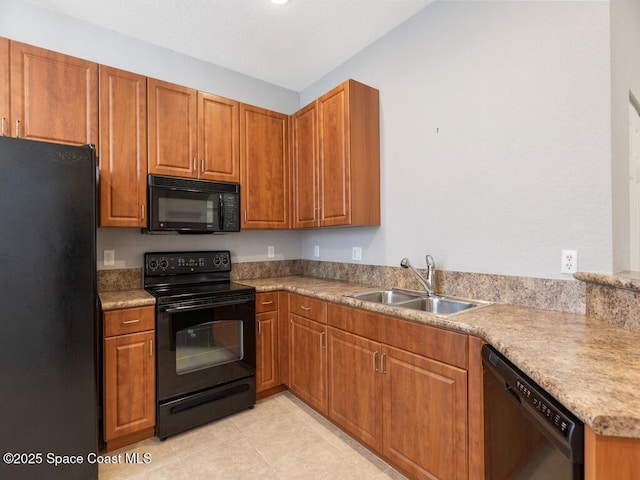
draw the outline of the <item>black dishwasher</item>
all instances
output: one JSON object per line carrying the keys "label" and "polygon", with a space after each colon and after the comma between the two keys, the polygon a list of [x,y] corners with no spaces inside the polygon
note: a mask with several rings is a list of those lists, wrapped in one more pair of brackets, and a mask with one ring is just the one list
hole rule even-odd
{"label": "black dishwasher", "polygon": [[485,345],[482,350],[484,377],[484,412],[485,480],[582,480],[584,476],[584,425],[580,420],[491,346]]}

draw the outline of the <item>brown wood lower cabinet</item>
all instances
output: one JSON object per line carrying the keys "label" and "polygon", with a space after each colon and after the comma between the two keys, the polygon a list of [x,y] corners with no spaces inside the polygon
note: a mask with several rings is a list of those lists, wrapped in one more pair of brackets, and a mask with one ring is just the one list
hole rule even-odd
{"label": "brown wood lower cabinet", "polygon": [[380,453],[394,465],[417,479],[467,479],[467,373],[463,369],[379,343],[360,336],[329,327],[328,340],[328,417],[355,438]]}
{"label": "brown wood lower cabinet", "polygon": [[271,293],[262,293],[256,295],[256,392],[259,393],[274,387],[280,384],[279,375],[278,348],[278,292]]}
{"label": "brown wood lower cabinet", "polygon": [[131,308],[104,312],[104,350],[103,354],[104,380],[104,437],[109,451],[153,436],[155,423],[155,308],[151,307]]}
{"label": "brown wood lower cabinet", "polygon": [[327,311],[326,302],[298,295],[293,294],[289,296],[290,325],[289,330],[289,389],[308,404],[326,416],[327,410],[327,371],[326,340],[327,330],[326,323]]}
{"label": "brown wood lower cabinet", "polygon": [[468,478],[467,459],[467,371],[431,359],[386,346],[382,351],[383,407],[383,454],[395,465],[418,479],[464,479]]}

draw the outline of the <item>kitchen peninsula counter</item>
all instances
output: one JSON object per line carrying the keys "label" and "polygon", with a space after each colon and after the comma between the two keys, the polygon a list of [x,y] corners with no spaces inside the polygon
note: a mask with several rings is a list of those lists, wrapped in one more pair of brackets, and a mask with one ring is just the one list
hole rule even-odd
{"label": "kitchen peninsula counter", "polygon": [[258,292],[282,290],[427,324],[477,336],[492,345],[575,414],[598,435],[640,438],[640,364],[640,334],[588,316],[502,304],[494,304],[447,317],[441,317],[409,309],[366,302],[344,296],[345,294],[379,288],[371,285],[300,276],[254,279],[241,279],[237,281],[255,287]]}

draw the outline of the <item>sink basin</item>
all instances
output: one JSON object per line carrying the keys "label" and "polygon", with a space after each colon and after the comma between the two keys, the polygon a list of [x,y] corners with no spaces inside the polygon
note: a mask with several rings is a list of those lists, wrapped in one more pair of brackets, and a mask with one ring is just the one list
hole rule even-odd
{"label": "sink basin", "polygon": [[422,295],[397,289],[387,289],[385,290],[378,290],[361,292],[345,295],[346,296],[360,300],[383,304],[396,304],[410,300],[419,299]]}
{"label": "sink basin", "polygon": [[381,289],[348,294],[344,296],[369,302],[416,310],[443,316],[448,316],[475,308],[487,305],[489,303],[485,302],[436,295],[429,297],[425,293],[415,292],[398,289]]}
{"label": "sink basin", "polygon": [[419,310],[440,315],[450,315],[479,306],[485,305],[468,301],[441,297],[437,296],[432,297],[424,297],[404,302],[400,305],[403,307]]}

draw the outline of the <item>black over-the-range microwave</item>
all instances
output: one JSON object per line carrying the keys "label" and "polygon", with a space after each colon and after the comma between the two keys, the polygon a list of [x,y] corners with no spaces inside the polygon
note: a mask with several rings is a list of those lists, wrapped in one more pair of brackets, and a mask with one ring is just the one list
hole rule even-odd
{"label": "black over-the-range microwave", "polygon": [[148,179],[148,205],[149,215],[148,232],[208,233],[225,232],[240,232],[240,188],[239,184],[197,180],[149,174]]}

